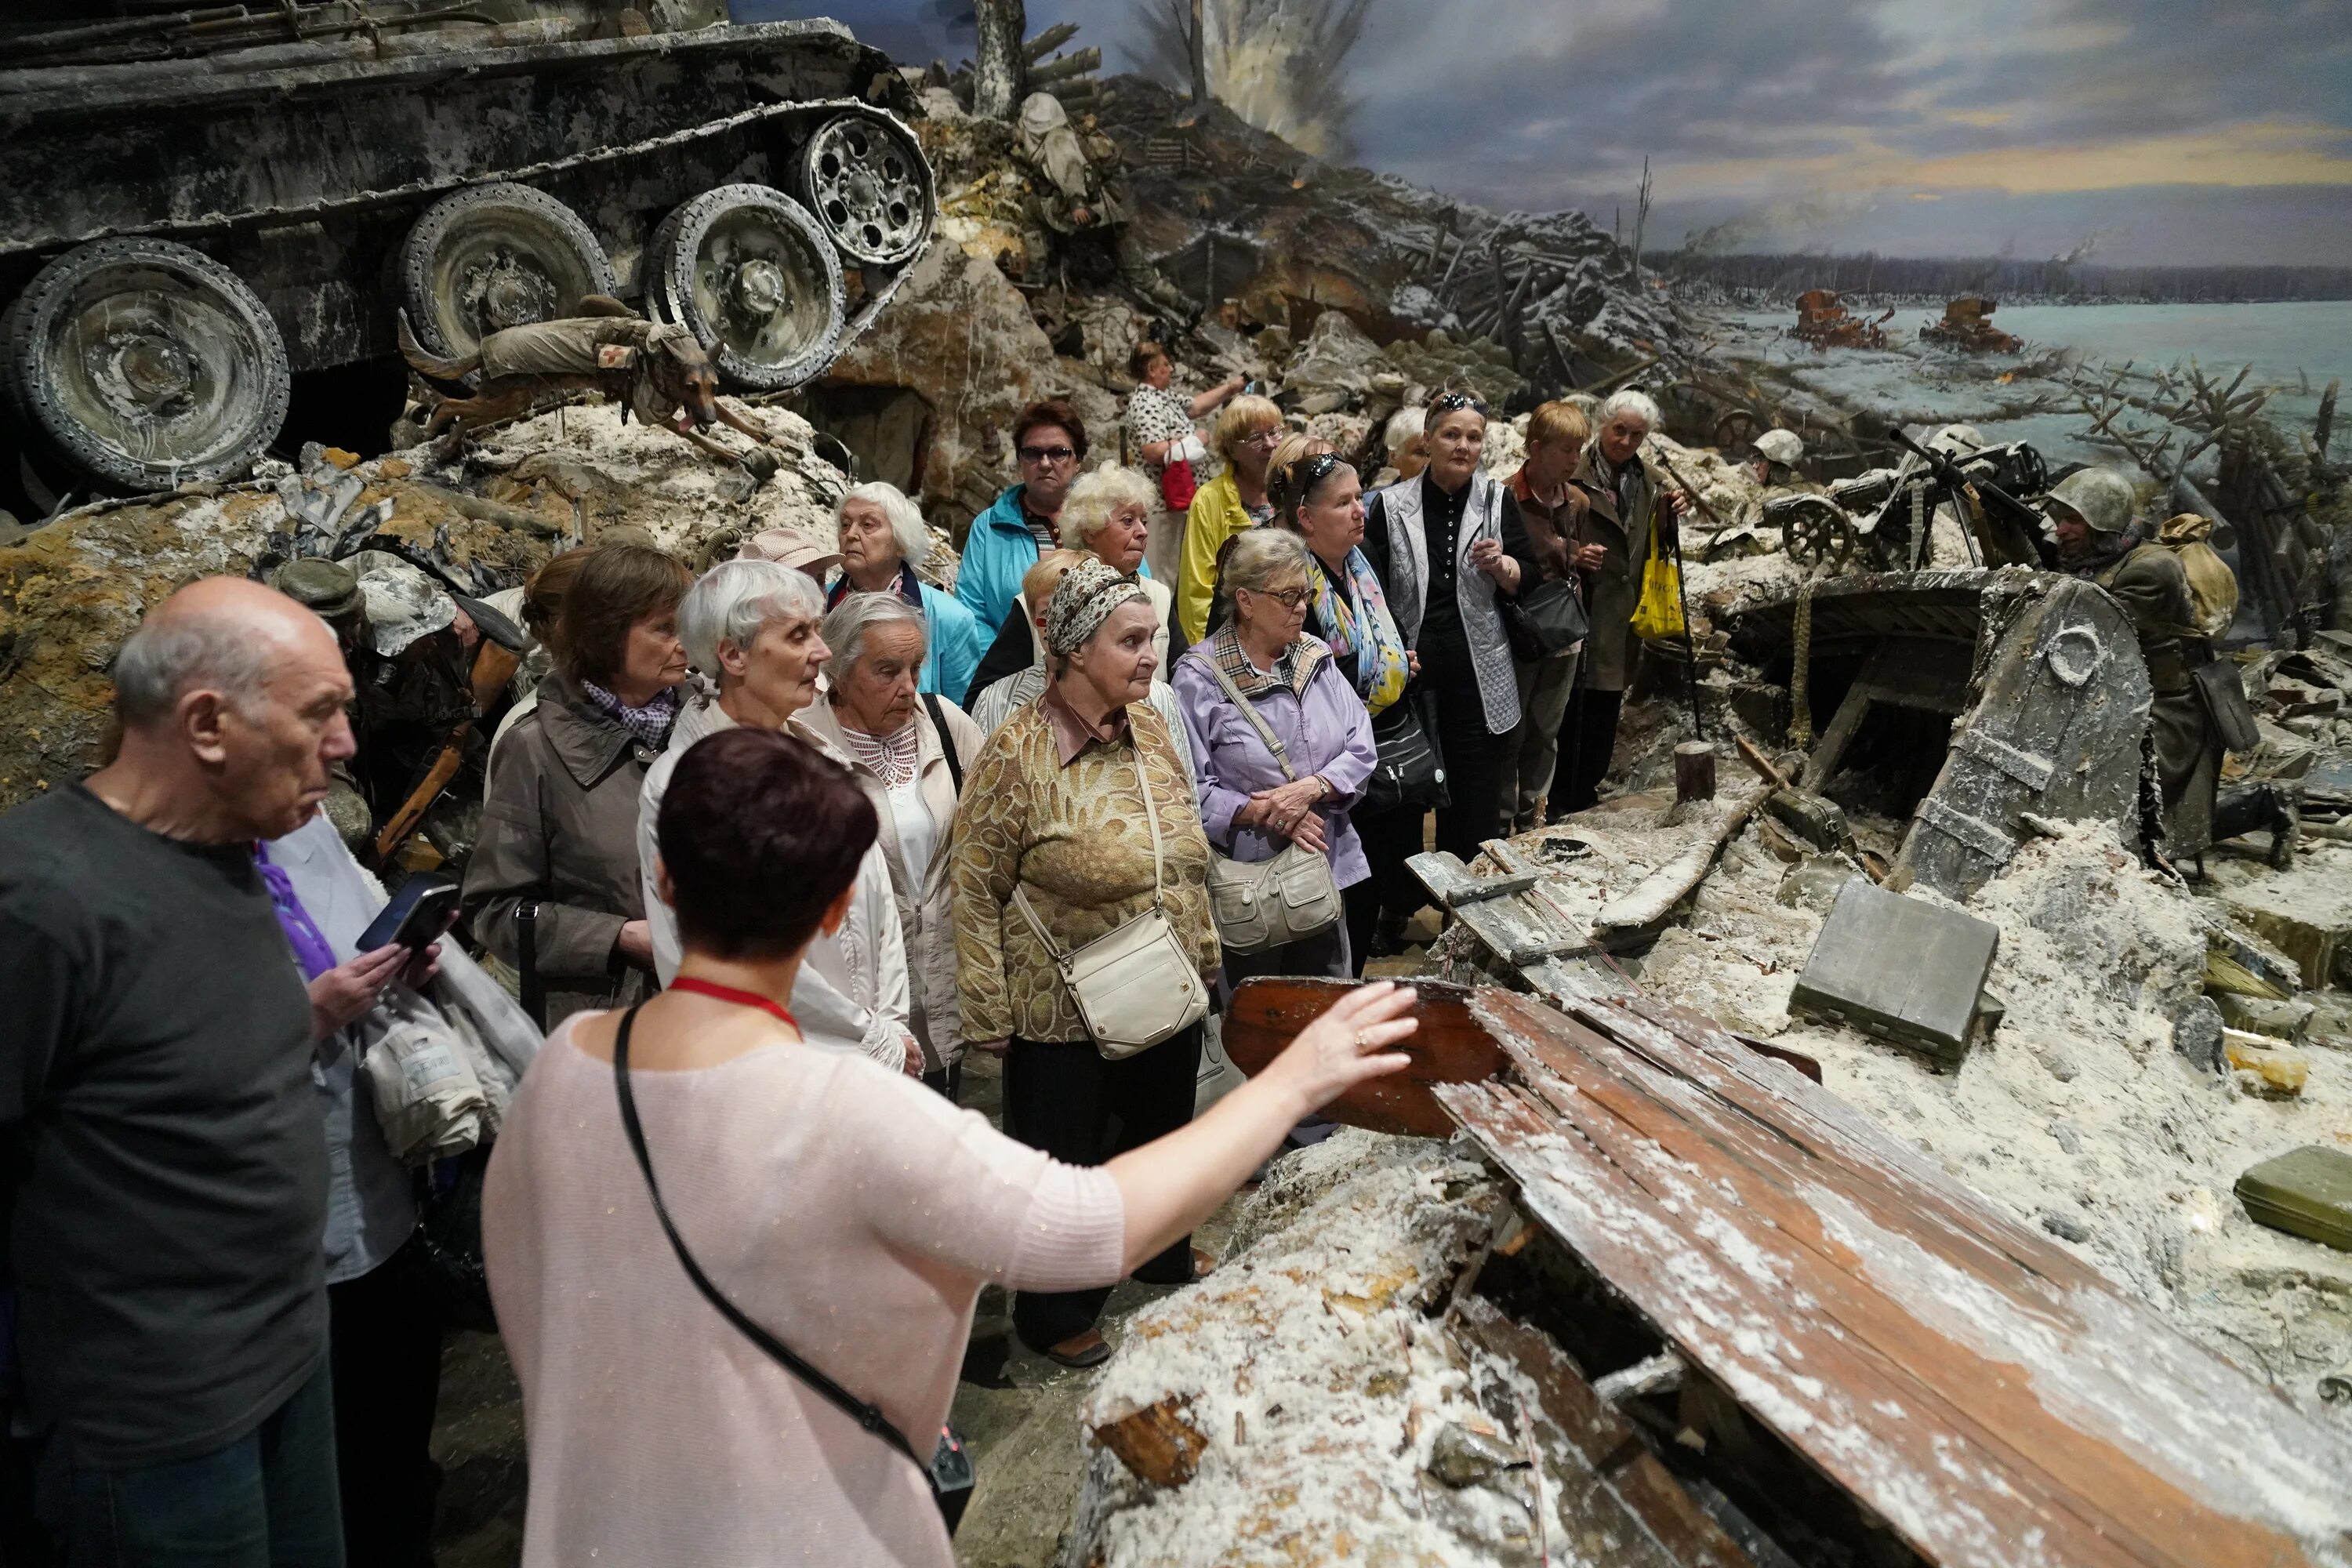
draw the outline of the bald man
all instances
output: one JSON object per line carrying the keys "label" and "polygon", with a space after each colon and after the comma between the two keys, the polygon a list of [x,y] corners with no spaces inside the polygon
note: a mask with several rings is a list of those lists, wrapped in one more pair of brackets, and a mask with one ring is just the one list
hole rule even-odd
{"label": "bald man", "polygon": [[310,1078],[315,1016],[253,847],[300,826],[328,794],[331,768],[354,750],[344,710],[352,690],[331,630],[291,599],[243,580],[208,579],[184,587],[159,605],[123,645],[113,669],[122,746],[110,764],[0,816],[0,1206],[17,1302],[18,1425],[37,1431],[36,1510],[70,1563],[340,1564],[345,1560],[338,1513],[321,1246],[328,1179],[322,1122]]}

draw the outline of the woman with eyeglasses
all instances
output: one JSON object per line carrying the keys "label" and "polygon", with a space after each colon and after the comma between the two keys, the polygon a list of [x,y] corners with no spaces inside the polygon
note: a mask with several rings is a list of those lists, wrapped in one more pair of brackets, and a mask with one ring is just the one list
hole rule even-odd
{"label": "woman with eyeglasses", "polygon": [[[1403,641],[1380,581],[1362,548],[1367,519],[1363,489],[1356,469],[1335,453],[1322,452],[1286,464],[1278,457],[1269,479],[1269,492],[1278,510],[1276,524],[1299,537],[1307,549],[1309,593],[1303,630],[1330,647],[1333,665],[1360,700],[1370,721],[1401,701],[1419,661]],[[1360,801],[1349,816],[1365,852],[1367,877],[1344,888],[1349,954],[1358,971],[1370,953],[1378,916],[1384,904],[1402,911],[1419,904],[1420,885],[1402,862],[1421,846],[1422,813],[1400,808],[1368,817]]]}
{"label": "woman with eyeglasses", "polygon": [[[1378,763],[1367,707],[1325,640],[1304,630],[1311,607],[1318,604],[1314,565],[1298,533],[1269,527],[1236,536],[1227,552],[1220,589],[1226,613],[1218,630],[1179,659],[1172,678],[1191,742],[1201,818],[1211,845],[1230,859],[1251,863],[1270,859],[1293,844],[1328,858],[1335,883],[1344,890],[1370,874],[1349,810]],[[1229,986],[1255,975],[1354,974],[1345,921],[1322,933],[1245,955],[1226,950],[1223,971]]]}
{"label": "woman with eyeglasses", "polygon": [[[1064,399],[1046,399],[1025,407],[1013,423],[1013,442],[1021,479],[972,520],[957,575],[955,596],[972,613],[982,631],[1001,626],[1020,591],[1021,578],[1043,552],[1058,547],[1058,518],[1088,450],[1087,433],[1076,410]],[[966,692],[951,691],[947,694],[961,700]]]}
{"label": "woman with eyeglasses", "polygon": [[[1517,674],[1499,603],[1539,580],[1538,561],[1510,488],[1478,471],[1486,431],[1486,407],[1475,398],[1459,392],[1442,395],[1428,404],[1429,465],[1420,477],[1375,493],[1370,506],[1363,547],[1408,646],[1419,654],[1418,685],[1431,694],[1450,803],[1438,811],[1436,846],[1468,862],[1499,829],[1502,763],[1507,741],[1520,721]],[[1383,910],[1383,932],[1393,942],[1411,910]]]}
{"label": "woman with eyeglasses", "polygon": [[1176,592],[1178,621],[1188,645],[1205,638],[1216,589],[1218,554],[1229,538],[1273,519],[1273,508],[1265,492],[1272,456],[1285,435],[1282,413],[1268,398],[1246,395],[1228,402],[1215,424],[1211,444],[1224,470],[1199,489],[1188,512],[1181,550],[1181,566]]}

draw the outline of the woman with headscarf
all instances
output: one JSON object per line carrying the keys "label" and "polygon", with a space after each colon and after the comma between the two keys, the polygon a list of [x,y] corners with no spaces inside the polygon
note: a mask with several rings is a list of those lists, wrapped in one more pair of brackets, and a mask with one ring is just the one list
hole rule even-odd
{"label": "woman with headscarf", "polygon": [[[1097,1165],[1191,1121],[1202,1039],[1197,1024],[1118,1061],[1101,1055],[1054,954],[1077,952],[1158,905],[1206,987],[1219,964],[1219,948],[1204,890],[1209,857],[1185,764],[1148,695],[1157,663],[1152,646],[1155,619],[1143,589],[1102,562],[1089,559],[1068,571],[1055,587],[1046,620],[1049,681],[1038,700],[1016,710],[990,739],[974,764],[956,824],[953,853],[954,915],[963,1031],[970,1045],[1005,1054],[1004,1100],[1015,1135],[1069,1164]],[[1096,1324],[1107,1289],[1018,1295],[1013,1325],[1024,1344],[1066,1365],[1095,1365],[1109,1354]],[[1210,1266],[1184,1237],[1133,1272],[1153,1283],[1187,1283]]]}

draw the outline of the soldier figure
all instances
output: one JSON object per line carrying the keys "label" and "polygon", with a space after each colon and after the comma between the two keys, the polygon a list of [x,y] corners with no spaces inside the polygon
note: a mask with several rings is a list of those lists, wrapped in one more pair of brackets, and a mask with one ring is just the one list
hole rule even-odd
{"label": "soldier figure", "polygon": [[1773,428],[1758,437],[1750,449],[1750,469],[1758,482],[1766,488],[1766,500],[1786,493],[1823,493],[1822,488],[1803,479],[1799,468],[1804,454],[1803,440],[1793,432],[1783,428]]}
{"label": "soldier figure", "polygon": [[2085,468],[2060,480],[2045,499],[2067,573],[2094,582],[2115,598],[2133,621],[2154,693],[2150,720],[2151,744],[2161,789],[2165,852],[2173,859],[2200,854],[2210,841],[2222,749],[2221,738],[2192,680],[2191,670],[2213,656],[2200,630],[2186,573],[2177,556],[2134,528],[2135,492],[2128,479],[2112,468]]}
{"label": "soldier figure", "polygon": [[1022,105],[1017,127],[1020,151],[1032,171],[1024,241],[1032,261],[1024,275],[1032,281],[1043,281],[1045,256],[1056,244],[1078,252],[1090,246],[1142,300],[1179,315],[1191,316],[1199,307],[1167,280],[1144,251],[1131,228],[1132,203],[1125,186],[1118,150],[1110,138],[1089,126],[1084,134],[1070,124],[1065,106],[1052,93],[1033,93]]}

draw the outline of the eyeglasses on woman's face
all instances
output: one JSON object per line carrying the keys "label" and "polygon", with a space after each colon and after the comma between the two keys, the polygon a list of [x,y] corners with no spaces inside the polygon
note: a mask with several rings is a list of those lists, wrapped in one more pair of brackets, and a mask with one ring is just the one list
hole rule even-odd
{"label": "eyeglasses on woman's face", "polygon": [[1239,445],[1269,451],[1279,445],[1284,433],[1280,426],[1273,426],[1253,432],[1240,439]]}
{"label": "eyeglasses on woman's face", "polygon": [[1074,461],[1077,454],[1071,447],[1056,445],[1053,446],[1024,446],[1019,448],[1018,456],[1025,463],[1034,467],[1057,466]]}
{"label": "eyeglasses on woman's face", "polygon": [[1240,591],[1280,603],[1286,609],[1296,612],[1303,608],[1310,595],[1310,590],[1302,584],[1278,590],[1244,589]]}

